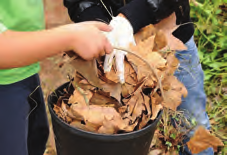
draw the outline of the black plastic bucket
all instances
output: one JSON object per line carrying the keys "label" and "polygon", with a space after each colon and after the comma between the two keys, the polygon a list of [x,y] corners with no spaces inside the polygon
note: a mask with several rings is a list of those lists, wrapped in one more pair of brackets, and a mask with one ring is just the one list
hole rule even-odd
{"label": "black plastic bucket", "polygon": [[156,120],[149,125],[144,128],[140,130],[129,133],[127,133],[112,135],[98,134],[89,132],[74,128],[69,125],[58,118],[58,116],[54,113],[53,109],[53,105],[57,100],[56,94],[59,95],[59,92],[63,92],[64,88],[68,87],[69,83],[65,83],[65,84],[56,89],[54,94],[49,95],[48,100],[48,105],[51,116],[53,128],[55,139],[57,154],[60,155],[147,155],[149,151],[150,144],[157,126],[157,124],[161,117],[162,112],[160,112]]}

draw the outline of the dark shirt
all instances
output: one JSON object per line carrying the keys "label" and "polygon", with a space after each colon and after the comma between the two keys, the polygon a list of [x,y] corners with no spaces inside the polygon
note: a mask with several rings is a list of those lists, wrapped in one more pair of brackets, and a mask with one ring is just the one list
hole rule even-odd
{"label": "dark shirt", "polygon": [[[89,21],[95,20],[98,21],[103,21],[109,23],[112,17],[107,13],[106,7],[110,12],[115,16],[120,13],[124,14],[131,24],[135,33],[139,31],[143,27],[150,24],[155,24],[175,11],[177,15],[182,14],[184,17],[178,17],[177,23],[186,23],[191,22],[190,15],[190,8],[188,0],[182,0],[182,3],[180,7],[184,10],[183,14],[180,9],[173,8],[176,6],[171,6],[171,3],[167,5],[163,4],[160,8],[161,9],[156,9],[152,3],[156,1],[161,1],[159,0],[103,0],[104,4],[105,4],[106,8],[103,5],[100,0],[64,0],[64,3],[68,10],[69,15],[72,21],[76,22]],[[194,27],[192,23],[188,24],[185,24],[181,26],[176,30],[173,33],[174,36],[179,39],[184,43],[185,43],[191,38],[194,33]],[[162,0],[165,1],[172,1],[170,0]]]}

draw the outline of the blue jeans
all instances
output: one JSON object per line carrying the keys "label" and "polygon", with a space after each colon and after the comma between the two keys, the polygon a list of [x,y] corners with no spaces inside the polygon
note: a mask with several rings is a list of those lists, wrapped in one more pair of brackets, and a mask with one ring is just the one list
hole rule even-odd
{"label": "blue jeans", "polygon": [[[210,125],[208,116],[206,112],[206,95],[204,91],[204,74],[201,65],[199,61],[198,53],[196,45],[194,41],[194,37],[190,37],[192,38],[184,45],[186,45],[188,49],[183,51],[178,51],[176,52],[176,56],[179,60],[180,61],[180,65],[176,72],[175,71],[175,75],[178,79],[180,81],[184,84],[188,91],[188,95],[186,98],[182,98],[182,102],[178,109],[184,112],[184,116],[190,120],[194,119],[197,123],[196,127],[200,126],[204,126],[206,129],[210,129]],[[207,150],[203,151],[197,155],[213,155],[214,153],[212,148],[208,148]],[[187,134],[187,138],[185,138],[185,142],[189,140],[189,139],[194,133],[196,128],[194,128]],[[191,155],[191,154],[187,147],[185,147],[184,151],[179,154],[183,155]]]}
{"label": "blue jeans", "polygon": [[47,118],[43,96],[40,86],[39,78],[38,73],[34,75],[21,81],[12,84],[6,85],[0,85],[0,125],[1,123],[0,132],[0,154],[5,155],[43,155],[44,151],[45,151],[47,139],[49,134],[49,130]]}

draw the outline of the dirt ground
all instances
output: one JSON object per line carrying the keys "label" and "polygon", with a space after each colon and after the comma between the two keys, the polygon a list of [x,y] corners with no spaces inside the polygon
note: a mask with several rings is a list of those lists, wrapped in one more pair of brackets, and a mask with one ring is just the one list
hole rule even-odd
{"label": "dirt ground", "polygon": [[[62,61],[62,54],[58,54],[60,55],[43,60],[45,61],[40,62],[41,66],[40,77],[45,99],[46,101],[47,96],[54,90],[59,86],[68,81],[67,76],[67,74],[72,74],[72,70],[68,69],[71,67],[66,66],[62,68],[59,68],[58,64]],[[47,29],[61,25],[66,24],[71,22],[68,16],[66,8],[63,5],[63,0],[42,0],[44,1],[45,13],[46,27]],[[50,127],[50,134],[45,155],[56,155],[55,145],[53,131],[52,132],[51,118],[48,109],[46,105]]]}

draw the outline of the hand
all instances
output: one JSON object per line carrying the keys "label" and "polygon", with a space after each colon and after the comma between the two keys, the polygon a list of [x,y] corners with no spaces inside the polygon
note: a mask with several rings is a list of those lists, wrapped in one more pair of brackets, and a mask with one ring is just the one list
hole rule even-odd
{"label": "hand", "polygon": [[102,31],[107,32],[111,31],[112,29],[111,27],[106,24],[99,22],[80,22],[82,23],[72,24],[66,25],[60,28],[68,32],[67,34],[71,36],[71,38],[69,44],[70,49],[68,51],[72,50],[82,58],[86,60],[91,60],[94,58],[105,55],[106,53],[110,54],[113,50],[111,45],[106,37],[103,33]]}
{"label": "hand", "polygon": [[[114,16],[109,25],[113,27],[113,29],[111,32],[107,33],[105,33],[112,46],[126,48],[126,49],[129,48],[130,43],[135,44],[135,42],[133,34],[133,29],[131,25],[127,19],[120,14],[116,17],[115,18]],[[118,77],[121,84],[125,83],[124,72],[124,58],[127,53],[123,51],[118,50],[114,50],[111,54],[106,54],[105,60],[104,63],[104,72],[108,72],[111,70],[113,62],[113,58],[115,57],[116,66]]]}

